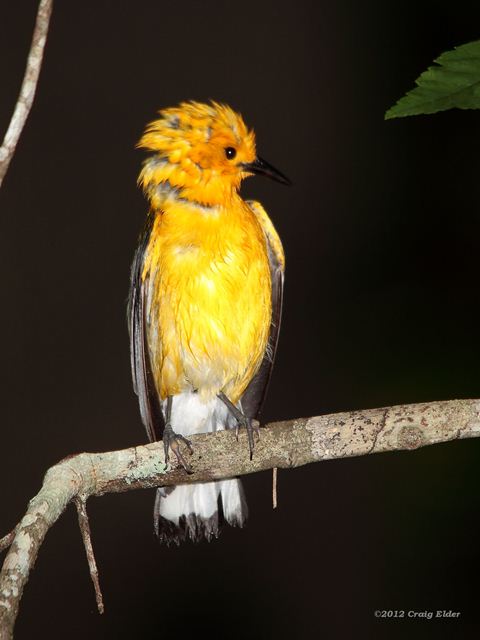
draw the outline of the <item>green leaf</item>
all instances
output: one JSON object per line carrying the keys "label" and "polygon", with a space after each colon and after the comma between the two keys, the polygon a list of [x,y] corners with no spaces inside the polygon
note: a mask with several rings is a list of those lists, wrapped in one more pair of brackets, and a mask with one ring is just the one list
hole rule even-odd
{"label": "green leaf", "polygon": [[410,91],[385,113],[385,119],[422,114],[428,114],[453,108],[468,109],[480,109],[480,40],[457,47],[441,55],[434,61],[438,66],[429,67],[416,81],[417,87]]}

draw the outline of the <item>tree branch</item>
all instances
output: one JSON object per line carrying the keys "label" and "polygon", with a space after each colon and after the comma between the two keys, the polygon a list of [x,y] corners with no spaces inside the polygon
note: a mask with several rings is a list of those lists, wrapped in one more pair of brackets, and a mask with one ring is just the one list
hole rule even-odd
{"label": "tree branch", "polygon": [[19,139],[32,106],[42,62],[52,8],[54,0],[40,0],[35,27],[23,81],[17,103],[2,145],[0,149],[0,187],[5,176]]}
{"label": "tree branch", "polygon": [[241,432],[238,445],[233,431],[221,431],[215,434],[202,434],[191,438],[194,452],[191,458],[192,474],[187,475],[183,469],[165,463],[162,442],[106,453],[83,453],[65,459],[47,471],[41,490],[30,502],[25,516],[15,529],[14,537],[0,575],[0,640],[10,640],[24,587],[46,533],[62,513],[70,501],[80,498],[83,503],[91,496],[100,496],[108,493],[229,478],[276,467],[289,468],[323,460],[356,456],[388,451],[416,449],[420,447],[446,441],[480,436],[480,400],[456,400],[343,413],[271,423],[262,429],[260,441],[256,445],[252,461],[249,456],[246,434]]}

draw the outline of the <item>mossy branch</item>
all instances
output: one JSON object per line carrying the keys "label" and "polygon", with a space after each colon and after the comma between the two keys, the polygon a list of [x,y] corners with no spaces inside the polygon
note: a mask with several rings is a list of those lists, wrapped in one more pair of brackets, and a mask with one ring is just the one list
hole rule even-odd
{"label": "mossy branch", "polygon": [[[65,459],[47,470],[41,490],[29,503],[26,514],[12,533],[2,539],[4,548],[10,547],[0,574],[0,640],[11,640],[22,593],[45,535],[72,500],[84,504],[89,497],[130,490],[228,478],[277,467],[289,468],[329,459],[350,457],[389,451],[416,449],[423,446],[480,435],[480,400],[455,400],[343,413],[284,421],[266,425],[261,431],[261,437],[255,448],[253,460],[249,457],[246,434],[241,433],[238,444],[232,431],[222,431],[215,434],[203,434],[192,437],[194,452],[190,460],[193,473],[187,475],[183,469],[165,463],[162,442],[106,453],[82,453]],[[96,567],[89,557],[90,570],[95,574]]]}

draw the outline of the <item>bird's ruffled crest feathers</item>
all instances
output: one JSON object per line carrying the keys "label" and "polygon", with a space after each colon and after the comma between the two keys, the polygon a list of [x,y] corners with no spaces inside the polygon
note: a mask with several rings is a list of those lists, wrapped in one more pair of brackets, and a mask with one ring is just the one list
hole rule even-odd
{"label": "bird's ruffled crest feathers", "polygon": [[229,106],[215,102],[208,104],[193,102],[182,102],[179,106],[165,109],[159,111],[160,118],[151,122],[147,127],[145,132],[137,146],[143,148],[160,153],[164,157],[168,157],[172,151],[179,151],[220,137],[231,143],[233,134],[235,144],[240,144],[244,140],[248,140],[254,149],[255,140],[253,131],[248,130],[241,115],[232,110]]}

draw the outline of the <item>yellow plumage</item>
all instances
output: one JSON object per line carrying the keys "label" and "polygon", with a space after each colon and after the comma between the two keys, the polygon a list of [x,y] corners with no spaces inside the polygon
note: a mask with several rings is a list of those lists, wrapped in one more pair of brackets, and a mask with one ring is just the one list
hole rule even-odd
{"label": "yellow plumage", "polygon": [[[252,162],[256,156],[254,133],[247,129],[241,117],[226,106],[215,104],[183,103],[180,107],[162,110],[160,119],[150,124],[139,145],[160,153],[156,159],[145,164],[139,179],[152,205],[156,217],[146,252],[142,278],[150,280],[151,304],[155,311],[150,317],[149,340],[154,377],[162,399],[194,387],[206,400],[223,391],[235,404],[257,370],[267,346],[271,317],[271,285],[265,233],[276,236],[278,252],[282,252],[280,242],[264,210],[259,214],[238,195],[239,181],[249,173],[238,169],[238,164]],[[224,150],[229,147],[236,148],[235,165],[226,158]]]}
{"label": "yellow plumage", "polygon": [[166,205],[156,218],[147,250],[143,278],[151,278],[151,303],[155,309],[149,329],[149,343],[156,346],[151,351],[153,371],[162,398],[180,393],[190,388],[196,389],[207,400],[222,391],[236,404],[259,365],[266,349],[271,319],[271,284],[265,237],[260,223],[250,208],[238,196],[214,213],[199,213],[198,208],[187,203]]}

